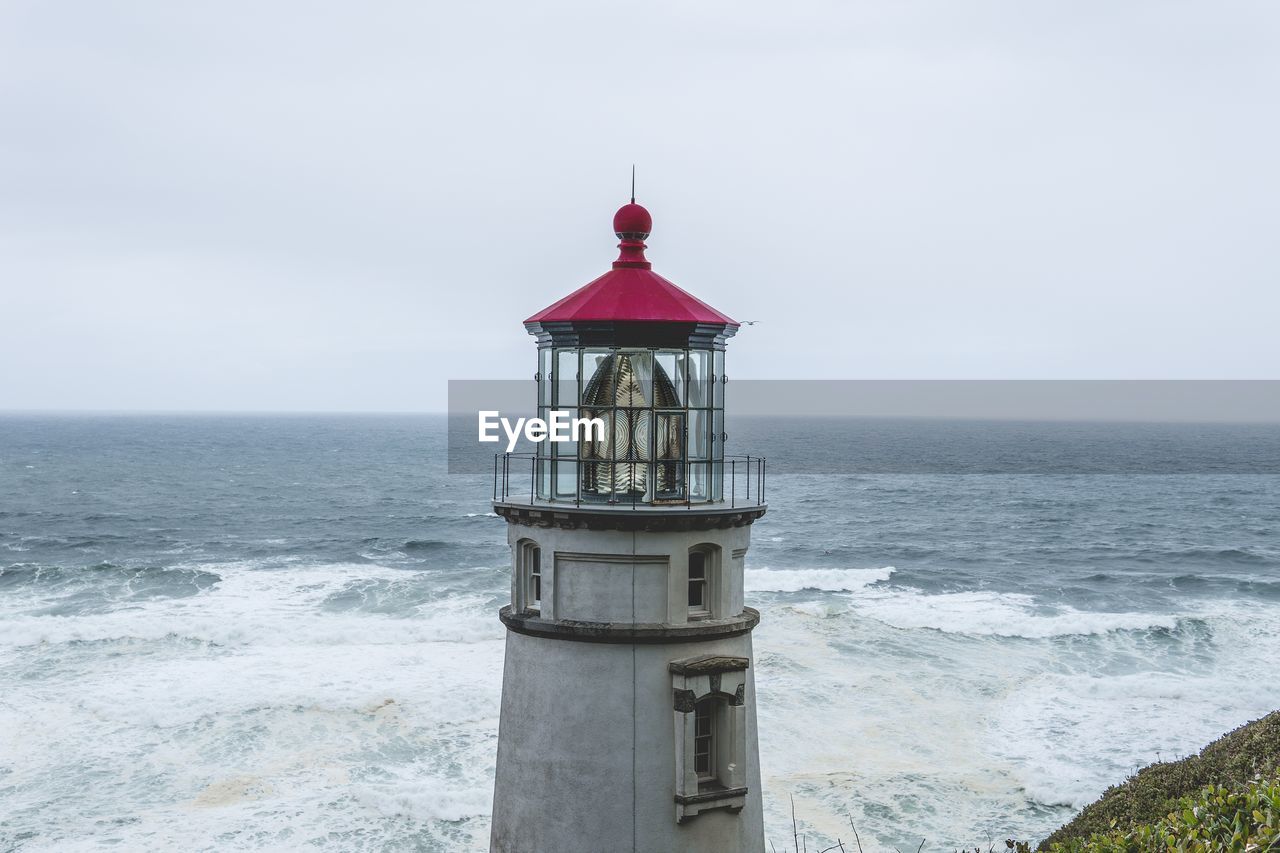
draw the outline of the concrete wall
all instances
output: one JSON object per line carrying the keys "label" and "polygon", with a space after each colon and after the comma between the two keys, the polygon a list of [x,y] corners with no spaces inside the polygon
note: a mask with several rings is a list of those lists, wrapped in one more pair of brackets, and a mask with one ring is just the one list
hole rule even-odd
{"label": "concrete wall", "polygon": [[503,853],[710,853],[764,850],[753,673],[748,669],[745,699],[747,730],[745,781],[749,791],[742,811],[710,810],[678,824],[675,817],[676,749],[670,661],[708,654],[752,657],[750,634],[704,642],[657,645],[631,645],[547,639],[509,632],[507,637],[491,849]]}
{"label": "concrete wall", "polygon": [[555,551],[550,572],[553,608],[543,613],[544,618],[617,623],[665,623],[669,616],[670,557],[666,555],[611,555]]}
{"label": "concrete wall", "polygon": [[[518,540],[531,539],[542,549],[543,586],[541,616],[545,619],[565,619],[619,623],[685,624],[689,621],[687,607],[688,551],[695,546],[710,545],[718,549],[717,577],[711,586],[713,618],[726,618],[740,614],[743,608],[743,564],[750,537],[750,527],[678,532],[637,532],[574,530],[508,525],[509,542],[514,549]],[[513,594],[513,607],[521,607]]]}
{"label": "concrete wall", "polygon": [[[688,722],[675,710],[670,662],[710,654],[752,658],[750,633],[706,640],[647,644],[596,642],[534,636],[509,630],[507,639],[493,816],[492,850],[502,853],[722,853],[764,850],[753,671],[747,668],[743,706],[733,708],[734,720],[745,718],[744,769],[735,775],[748,788],[741,811],[692,809],[677,821],[677,753],[679,722]],[[743,613],[743,565],[750,538],[750,526],[699,531],[641,532],[507,525],[510,545],[530,539],[541,548],[542,596],[538,621],[570,620],[614,625],[687,626],[692,622],[688,610],[688,553],[692,547],[714,546],[710,586],[711,620],[729,619]],[[513,595],[513,609],[521,608],[520,595]],[[688,773],[680,767],[686,793]]]}

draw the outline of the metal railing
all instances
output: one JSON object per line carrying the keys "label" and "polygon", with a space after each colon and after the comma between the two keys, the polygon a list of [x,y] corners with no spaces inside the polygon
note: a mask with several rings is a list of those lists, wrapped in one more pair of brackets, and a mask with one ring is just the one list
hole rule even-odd
{"label": "metal railing", "polygon": [[[503,453],[494,455],[493,498],[494,502],[603,507],[701,508],[715,506],[741,507],[764,506],[766,486],[766,458],[757,456],[727,456],[722,460],[674,462],[631,462],[623,460],[554,460],[531,453]],[[583,489],[582,465],[594,465],[629,465],[648,466],[646,483],[654,483],[657,466],[679,466],[683,468],[682,495],[653,496],[651,492],[597,492]],[[560,471],[550,466],[572,466],[574,489],[572,494],[556,494],[555,476]],[[694,495],[695,471],[705,476],[704,494]]]}

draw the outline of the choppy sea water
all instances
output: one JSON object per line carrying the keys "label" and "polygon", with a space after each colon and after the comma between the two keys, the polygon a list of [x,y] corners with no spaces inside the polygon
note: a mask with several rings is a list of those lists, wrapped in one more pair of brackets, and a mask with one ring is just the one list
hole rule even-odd
{"label": "choppy sea water", "polygon": [[[495,614],[509,590],[503,523],[490,514],[488,478],[445,474],[442,417],[60,417],[0,417],[0,850],[478,850],[486,848],[504,632]],[[755,641],[766,830],[781,850],[791,833],[790,796],[811,850],[848,836],[851,818],[866,849],[947,849],[1007,837],[1040,838],[1136,766],[1193,751],[1225,730],[1280,707],[1280,682],[1267,674],[1280,657],[1280,477],[1273,475],[1068,475],[798,474],[770,465],[768,514],[754,527],[747,577],[749,601],[764,613]],[[756,424],[750,449],[769,455],[770,428]],[[811,452],[839,450],[837,429]]]}

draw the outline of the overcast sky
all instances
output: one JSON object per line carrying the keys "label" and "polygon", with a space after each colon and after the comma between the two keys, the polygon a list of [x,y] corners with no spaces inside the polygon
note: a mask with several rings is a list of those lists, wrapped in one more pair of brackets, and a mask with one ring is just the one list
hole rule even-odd
{"label": "overcast sky", "polygon": [[1276,378],[1280,364],[1280,200],[1280,5],[1273,2],[955,2],[333,3],[0,2],[0,409],[420,410],[444,408],[447,379],[527,377],[536,367],[522,319],[606,270],[616,253],[609,223],[637,163],[640,199],[655,215],[649,255],[657,271],[739,320],[759,320],[730,343],[728,373],[735,378]]}

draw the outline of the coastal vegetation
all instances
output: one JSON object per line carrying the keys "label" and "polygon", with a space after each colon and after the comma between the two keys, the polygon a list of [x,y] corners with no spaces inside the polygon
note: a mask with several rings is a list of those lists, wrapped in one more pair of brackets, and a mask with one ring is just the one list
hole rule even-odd
{"label": "coastal vegetation", "polygon": [[[1176,851],[1188,853],[1248,853],[1280,850],[1280,780],[1264,781],[1251,781],[1238,789],[1214,785],[1208,786],[1196,794],[1181,798],[1173,803],[1165,816],[1152,822],[1113,828],[1085,839],[1076,838],[1049,843],[1046,849],[1054,853],[1146,853],[1150,851]],[[1008,844],[1017,853],[1030,853],[1030,846],[1025,844]]]}

